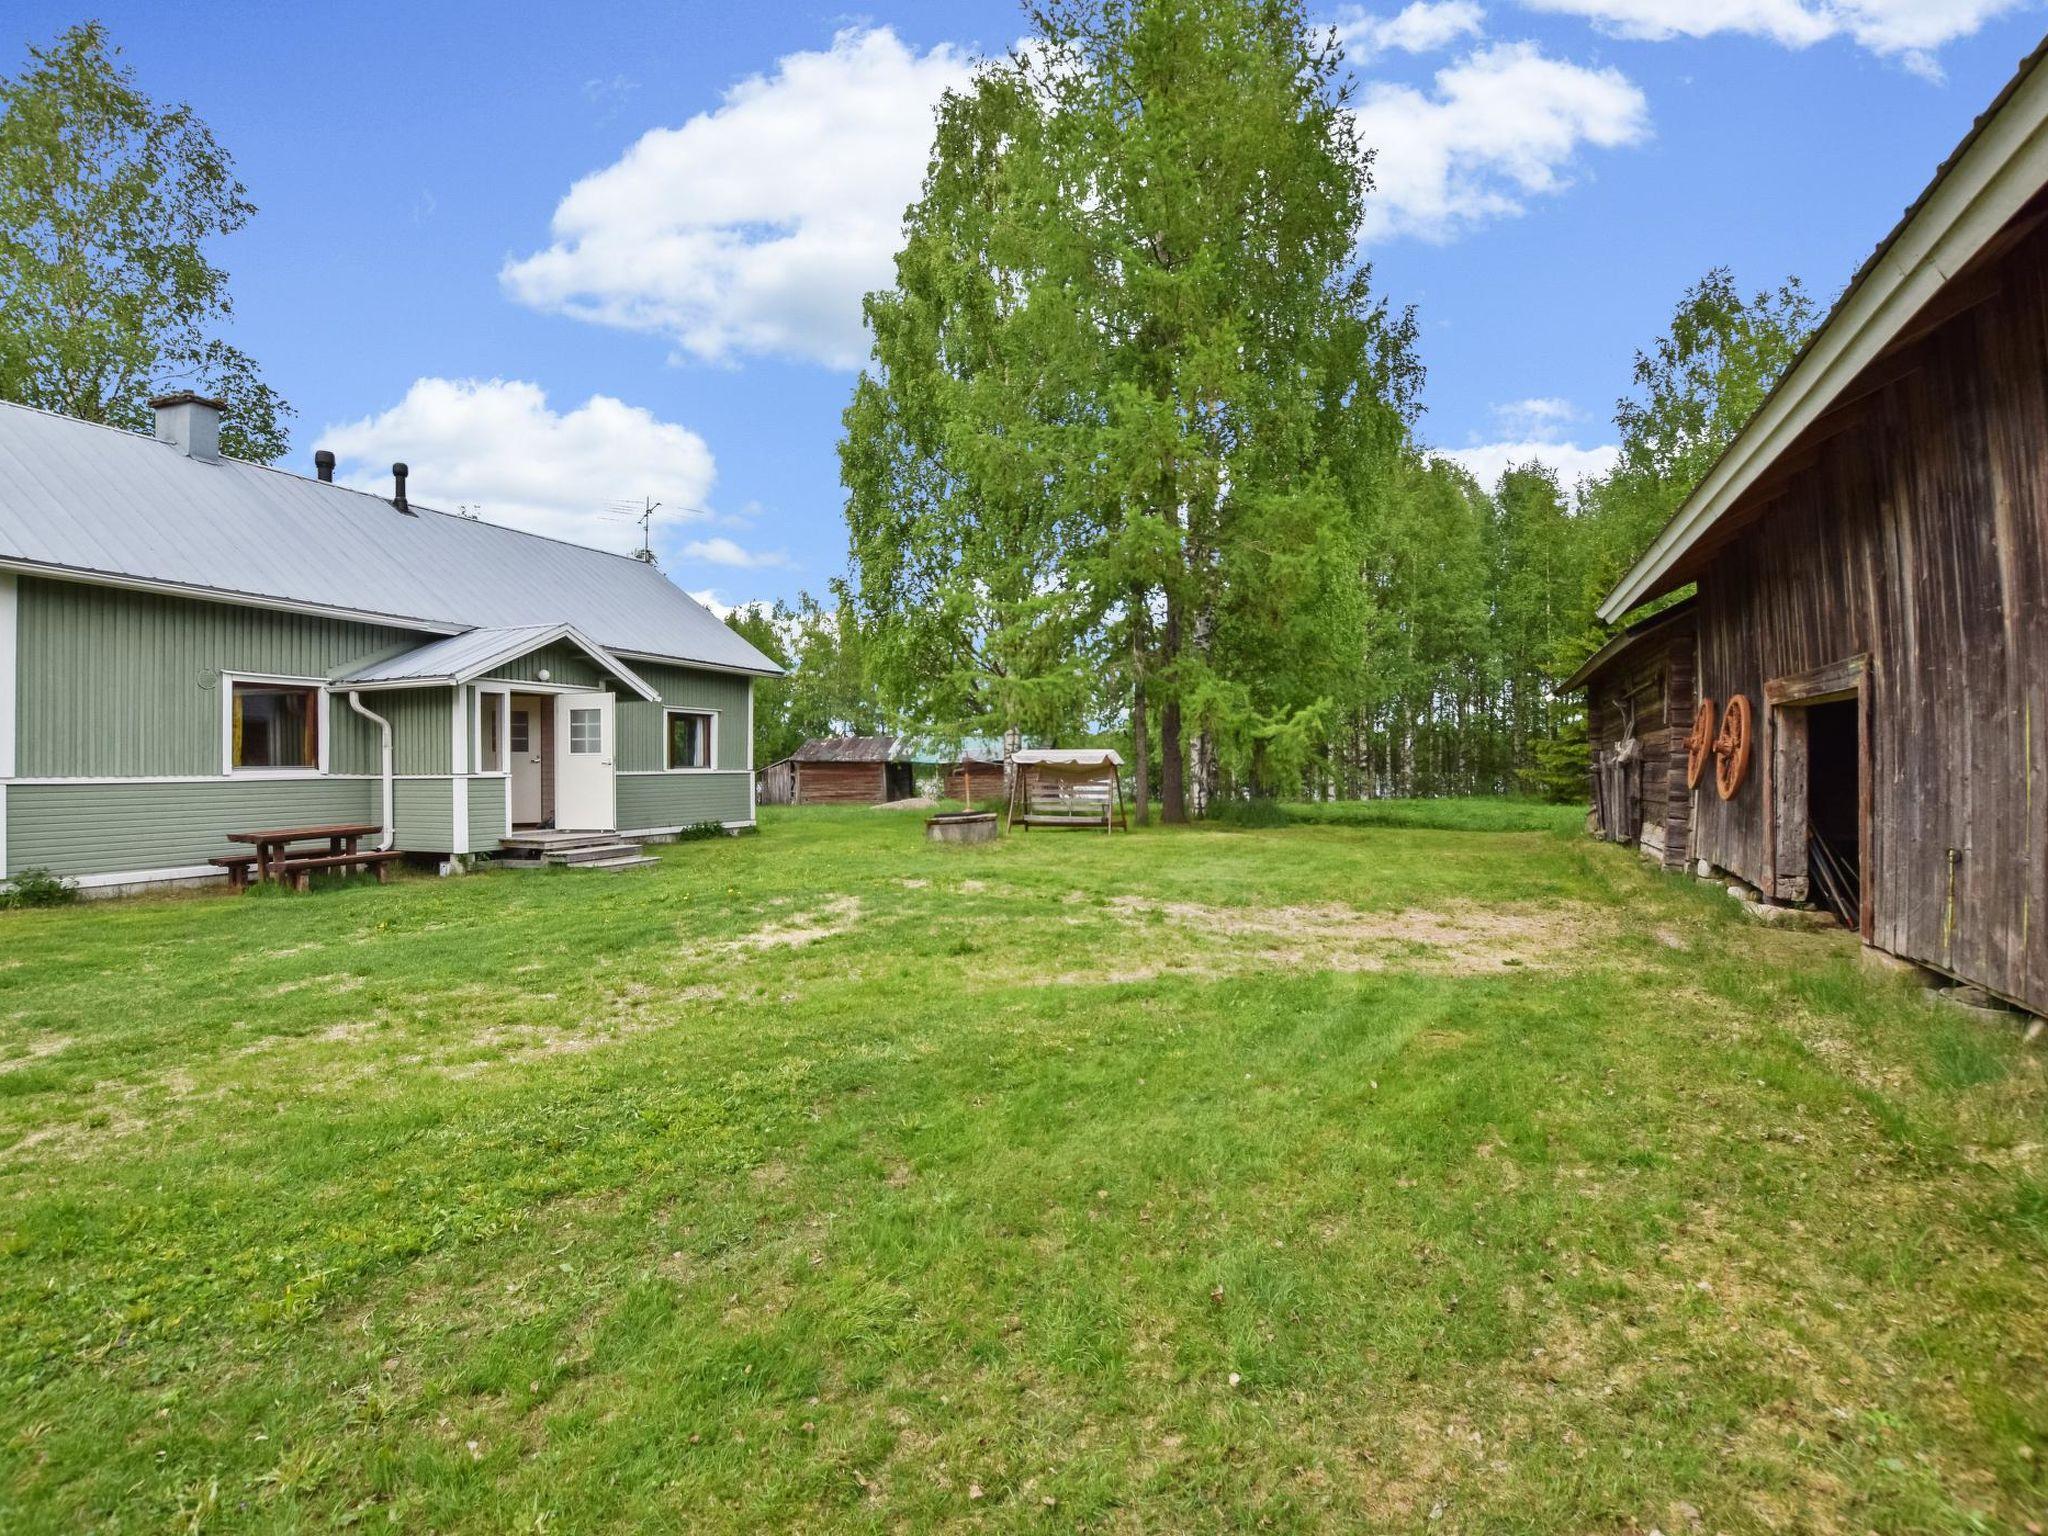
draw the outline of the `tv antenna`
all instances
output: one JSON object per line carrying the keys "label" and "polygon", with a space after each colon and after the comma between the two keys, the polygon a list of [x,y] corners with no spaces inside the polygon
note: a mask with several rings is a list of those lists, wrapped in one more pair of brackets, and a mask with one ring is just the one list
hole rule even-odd
{"label": "tv antenna", "polygon": [[660,510],[663,504],[649,497],[644,497],[638,506],[628,500],[611,503],[613,513],[639,524],[642,530],[642,548],[632,554],[634,558],[651,565],[656,562],[651,547],[651,520],[656,511]]}

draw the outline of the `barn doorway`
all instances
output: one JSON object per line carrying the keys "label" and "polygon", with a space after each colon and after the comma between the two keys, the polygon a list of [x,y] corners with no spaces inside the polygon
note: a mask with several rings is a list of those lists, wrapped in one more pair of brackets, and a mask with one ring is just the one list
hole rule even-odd
{"label": "barn doorway", "polygon": [[1871,770],[1868,713],[1870,707],[1868,657],[1859,655],[1804,674],[1768,680],[1764,692],[1770,708],[1771,737],[1766,797],[1769,835],[1765,887],[1777,901],[1809,902],[1825,907],[1868,941],[1873,927],[1867,888],[1869,843],[1866,813]]}
{"label": "barn doorway", "polygon": [[1859,927],[1863,855],[1860,783],[1860,710],[1856,698],[1817,703],[1806,708],[1808,889],[1810,900],[1829,909],[1851,929]]}

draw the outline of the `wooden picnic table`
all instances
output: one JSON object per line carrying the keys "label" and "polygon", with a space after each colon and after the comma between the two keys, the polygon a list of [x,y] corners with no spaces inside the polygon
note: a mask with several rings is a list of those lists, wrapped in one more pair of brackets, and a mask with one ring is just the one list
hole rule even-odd
{"label": "wooden picnic table", "polygon": [[363,837],[382,833],[381,823],[334,823],[227,833],[227,841],[254,845],[257,877],[258,882],[281,876],[281,866],[289,860],[288,850],[292,844],[327,841],[327,857],[342,868],[360,858],[358,844]]}

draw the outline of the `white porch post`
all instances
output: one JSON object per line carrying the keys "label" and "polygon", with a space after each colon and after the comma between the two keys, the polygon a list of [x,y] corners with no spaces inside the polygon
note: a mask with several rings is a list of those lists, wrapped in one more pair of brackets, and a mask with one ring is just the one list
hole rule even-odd
{"label": "white porch post", "polygon": [[466,855],[469,851],[468,807],[469,769],[469,703],[471,691],[459,683],[454,690],[454,705],[452,713],[452,757],[451,804],[452,808],[451,855]]}
{"label": "white porch post", "polygon": [[509,688],[498,693],[498,739],[500,746],[500,769],[503,774],[504,823],[503,836],[510,839],[513,831],[511,751],[510,744],[511,692]]}
{"label": "white porch post", "polygon": [[753,755],[754,737],[754,703],[757,680],[750,677],[748,683],[745,732],[746,750],[745,757],[749,803],[749,824],[755,824],[758,818],[757,785]]}
{"label": "white porch post", "polygon": [[17,750],[16,745],[19,613],[17,577],[9,572],[0,572],[0,881],[8,874],[7,847],[8,782],[17,772]]}

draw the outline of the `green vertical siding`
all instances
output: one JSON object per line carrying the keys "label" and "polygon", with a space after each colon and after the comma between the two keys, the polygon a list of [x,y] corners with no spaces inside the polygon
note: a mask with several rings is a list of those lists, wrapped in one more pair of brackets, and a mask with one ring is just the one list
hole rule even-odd
{"label": "green vertical siding", "polygon": [[289,825],[378,820],[381,793],[377,780],[309,777],[291,780],[229,779],[196,782],[59,785],[14,784],[6,792],[8,871],[40,867],[68,877],[195,866],[216,855],[249,850],[226,841],[228,832]]}
{"label": "green vertical siding", "polygon": [[562,642],[554,642],[495,668],[486,675],[491,680],[523,682],[540,681],[539,673],[544,670],[549,674],[547,681],[556,685],[595,689],[604,685],[605,680],[596,663],[581,648]]}
{"label": "green vertical siding", "polygon": [[[402,651],[429,638],[387,627],[25,577],[19,582],[18,774],[25,777],[96,777],[222,773],[222,670],[324,678],[351,664]],[[375,772],[377,732],[336,698],[330,708],[330,770],[337,773]]]}
{"label": "green vertical siding", "polygon": [[748,703],[752,680],[746,677],[648,663],[635,665],[636,672],[663,697],[661,705],[647,704],[635,698],[622,698],[618,706],[619,768],[624,771],[665,769],[665,709],[672,708],[710,709],[719,712],[717,768],[743,771],[751,768],[748,726]]}
{"label": "green vertical siding", "polygon": [[453,772],[454,690],[445,686],[363,693],[363,704],[392,723],[394,749],[394,772],[400,775],[444,775]]}
{"label": "green vertical siding", "polygon": [[472,777],[468,786],[468,803],[469,847],[472,852],[488,852],[496,849],[505,834],[505,814],[508,785],[506,779],[491,777]]}
{"label": "green vertical siding", "polygon": [[446,777],[434,778],[398,779],[394,786],[394,815],[397,847],[407,852],[448,853],[454,848],[452,779]]}
{"label": "green vertical siding", "polygon": [[749,820],[749,776],[744,773],[650,774],[621,776],[617,782],[618,819],[622,832],[689,826],[709,821],[742,822]]}

